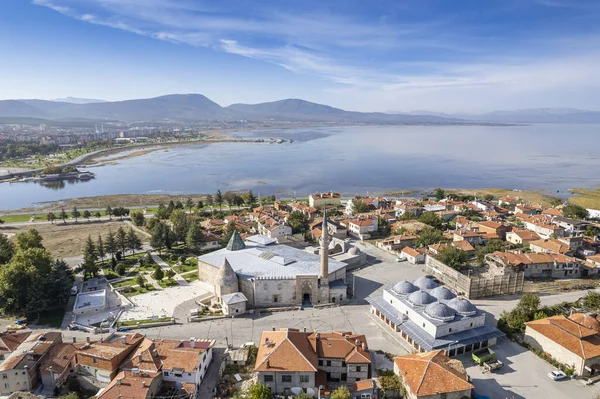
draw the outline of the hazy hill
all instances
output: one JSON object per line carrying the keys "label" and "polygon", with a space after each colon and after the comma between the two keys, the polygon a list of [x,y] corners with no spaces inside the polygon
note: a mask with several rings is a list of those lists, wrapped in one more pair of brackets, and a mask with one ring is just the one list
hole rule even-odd
{"label": "hazy hill", "polygon": [[16,100],[4,100],[0,102],[0,117],[35,117],[39,118],[48,116],[45,112],[41,110],[22,101]]}
{"label": "hazy hill", "polygon": [[409,114],[434,115],[444,117],[457,118],[480,121],[503,123],[600,123],[600,112],[596,111],[590,111],[568,108],[538,108],[534,109],[506,110],[501,110],[480,114],[468,114],[462,113],[450,114],[421,110],[408,112]]}
{"label": "hazy hill", "polygon": [[106,102],[105,100],[95,99],[80,98],[68,96],[69,97],[53,99],[50,101],[59,102],[63,102],[75,104],[99,103]]}

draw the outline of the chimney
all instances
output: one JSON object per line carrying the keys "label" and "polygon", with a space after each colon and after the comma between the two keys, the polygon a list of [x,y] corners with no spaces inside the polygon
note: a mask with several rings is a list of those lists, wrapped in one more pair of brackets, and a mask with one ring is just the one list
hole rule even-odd
{"label": "chimney", "polygon": [[361,341],[357,339],[355,342],[356,347],[357,346],[361,346]]}
{"label": "chimney", "polygon": [[90,338],[88,335],[86,338],[86,342],[89,343],[91,342]]}
{"label": "chimney", "polygon": [[77,342],[77,338],[75,337],[73,337],[72,340],[73,343],[76,343]]}
{"label": "chimney", "polygon": [[117,378],[117,385],[120,386],[122,381],[123,380],[119,378],[118,380]]}
{"label": "chimney", "polygon": [[268,370],[270,367],[270,361],[268,358],[267,361],[266,366]]}
{"label": "chimney", "polygon": [[140,362],[142,362],[142,355],[140,354],[137,355],[138,362],[142,363]]}
{"label": "chimney", "polygon": [[127,338],[126,336],[122,336],[121,340],[123,345],[126,345],[127,343]]}
{"label": "chimney", "polygon": [[145,388],[146,386],[146,382],[144,381],[142,381],[142,387]]}
{"label": "chimney", "polygon": [[303,332],[307,333],[305,332],[307,332],[307,328],[305,326],[303,329]]}
{"label": "chimney", "polygon": [[318,333],[315,333],[315,337],[316,339],[320,339],[320,333],[316,332]]}
{"label": "chimney", "polygon": [[363,351],[367,351],[367,348],[366,343],[363,342],[362,345],[362,349]]}

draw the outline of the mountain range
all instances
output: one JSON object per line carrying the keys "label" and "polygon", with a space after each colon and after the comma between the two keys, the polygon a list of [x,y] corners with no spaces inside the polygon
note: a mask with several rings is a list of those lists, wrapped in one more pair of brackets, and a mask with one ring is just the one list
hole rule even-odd
{"label": "mountain range", "polygon": [[225,108],[201,94],[173,94],[152,98],[110,102],[99,100],[69,97],[53,100],[26,99],[22,100],[0,100],[0,118],[34,118],[50,120],[63,119],[75,119],[125,121],[163,121],[167,120],[212,121],[226,121],[247,120],[252,121],[271,120],[296,122],[398,124],[432,123],[436,124],[478,123],[600,123],[600,112],[564,108],[546,108],[505,111],[497,111],[481,114],[449,114],[429,111],[395,112],[354,112],[297,99],[291,99],[255,104],[233,104]]}
{"label": "mountain range", "polygon": [[[452,114],[422,110],[412,111],[407,114],[413,115],[424,115],[463,119],[471,121],[480,121],[502,123],[600,123],[600,112],[575,109],[571,108],[534,108],[530,109],[495,111],[487,113],[478,114],[456,113]],[[396,113],[391,110],[390,113]],[[397,114],[403,114],[401,111]]]}
{"label": "mountain range", "polygon": [[100,119],[127,121],[190,120],[200,121],[267,120],[321,122],[384,123],[461,123],[460,119],[426,115],[419,115],[353,112],[297,99],[290,99],[258,104],[234,104],[224,108],[201,94],[174,94],[152,98],[110,102],[77,103],[61,101],[35,100],[0,100],[0,117],[23,117],[53,119],[60,118],[75,118]]}

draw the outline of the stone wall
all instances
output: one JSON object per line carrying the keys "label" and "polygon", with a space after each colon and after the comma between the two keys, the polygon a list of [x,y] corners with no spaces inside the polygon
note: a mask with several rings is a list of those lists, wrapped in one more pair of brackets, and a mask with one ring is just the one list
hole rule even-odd
{"label": "stone wall", "polygon": [[259,279],[254,279],[254,307],[265,307],[288,306],[297,304],[298,299],[296,292],[296,279],[291,278],[289,279],[278,278],[268,279],[263,278]]}
{"label": "stone wall", "polygon": [[557,361],[568,366],[574,366],[575,370],[575,374],[582,376],[585,373],[583,359],[572,352],[569,351],[565,348],[529,327],[526,327],[524,338],[524,341],[531,346],[548,354]]}
{"label": "stone wall", "polygon": [[208,284],[214,287],[214,282],[217,275],[220,269],[220,268],[211,265],[205,262],[198,260],[198,274],[199,280]]}
{"label": "stone wall", "polygon": [[[281,394],[284,393],[285,389],[290,389],[294,387],[308,388],[315,389],[315,373],[293,372],[260,372],[258,378],[259,381],[270,387],[273,393]],[[283,382],[281,378],[284,376],[291,376],[291,382]],[[300,376],[308,376],[308,382],[300,382]],[[272,379],[272,382],[264,378],[269,375]]]}

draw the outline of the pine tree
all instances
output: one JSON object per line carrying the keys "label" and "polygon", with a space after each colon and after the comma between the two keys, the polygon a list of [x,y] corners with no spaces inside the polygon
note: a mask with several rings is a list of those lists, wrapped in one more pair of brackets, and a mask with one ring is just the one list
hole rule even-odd
{"label": "pine tree", "polygon": [[95,217],[99,220],[101,217],[102,216],[100,211],[95,211],[94,214]]}
{"label": "pine tree", "polygon": [[214,204],[213,196],[210,194],[209,193],[206,197],[206,201],[207,205],[211,206],[211,208]]}
{"label": "pine tree", "polygon": [[67,220],[68,216],[65,210],[63,209],[65,208],[61,208],[60,218],[63,220],[63,223],[66,223],[66,218]]}
{"label": "pine tree", "polygon": [[56,219],[56,215],[52,212],[49,212],[47,215],[47,221],[51,222],[53,225]]}
{"label": "pine tree", "polygon": [[103,260],[106,254],[105,253],[105,249],[103,241],[101,236],[99,233],[96,246],[97,254],[98,252],[98,257],[102,260]]}
{"label": "pine tree", "polygon": [[247,199],[247,203],[249,206],[253,206],[254,205],[256,201],[256,197],[253,194],[252,190],[251,189],[248,193]]}
{"label": "pine tree", "polygon": [[119,227],[117,231],[115,239],[116,239],[116,244],[119,251],[124,255],[128,247],[127,246],[127,235],[123,228]]}
{"label": "pine tree", "polygon": [[127,234],[127,245],[128,247],[132,252],[134,255],[136,250],[141,250],[142,248],[142,244],[141,240],[138,236],[134,231],[134,230],[130,228]]}
{"label": "pine tree", "polygon": [[157,249],[161,254],[161,248],[165,246],[165,242],[166,238],[165,228],[167,228],[163,222],[159,222],[154,225],[151,234],[150,245],[155,249]]}
{"label": "pine tree", "polygon": [[112,220],[113,211],[110,205],[109,204],[106,208],[106,212],[105,210],[106,215],[108,215],[110,220]]}
{"label": "pine tree", "polygon": [[202,231],[200,226],[197,222],[193,222],[189,227],[186,236],[186,244],[189,250],[198,252],[202,249],[203,236]]}
{"label": "pine tree", "polygon": [[109,230],[109,233],[106,240],[105,245],[105,252],[109,253],[113,256],[117,251],[117,246],[114,234],[113,234],[112,230]]}
{"label": "pine tree", "polygon": [[84,210],[83,215],[84,218],[88,220],[89,223],[89,220],[92,215],[90,211],[88,210]]}
{"label": "pine tree", "polygon": [[217,190],[214,201],[218,205],[220,210],[222,210],[223,198],[223,196],[220,190],[221,189]]}
{"label": "pine tree", "polygon": [[99,270],[99,266],[96,264],[97,256],[97,252],[94,243],[89,235],[83,251],[83,261],[80,266],[85,276],[85,275],[96,276]]}
{"label": "pine tree", "polygon": [[188,197],[186,200],[185,206],[189,209],[190,213],[193,207],[194,207],[194,203],[192,199]]}
{"label": "pine tree", "polygon": [[80,211],[76,208],[78,207],[74,207],[71,213],[72,218],[74,218],[77,223],[78,219],[81,215]]}
{"label": "pine tree", "polygon": [[160,266],[158,265],[157,265],[152,275],[152,276],[155,280],[159,281],[163,280],[164,276],[164,272]]}

